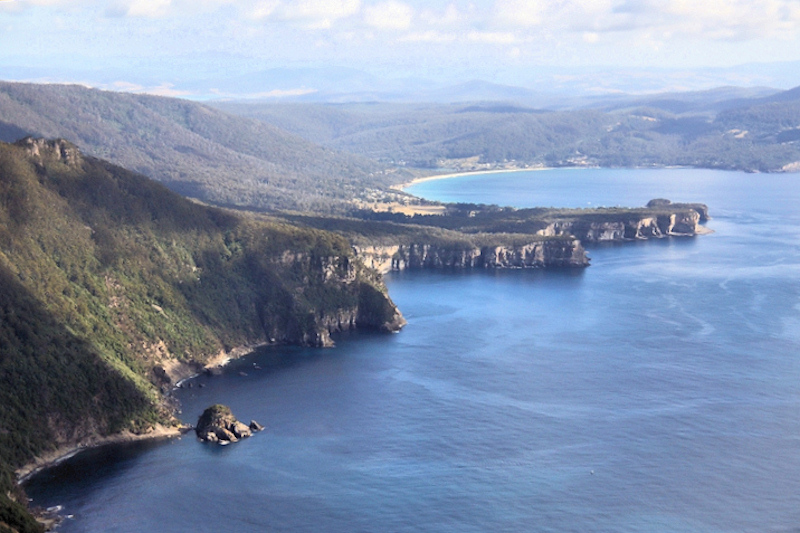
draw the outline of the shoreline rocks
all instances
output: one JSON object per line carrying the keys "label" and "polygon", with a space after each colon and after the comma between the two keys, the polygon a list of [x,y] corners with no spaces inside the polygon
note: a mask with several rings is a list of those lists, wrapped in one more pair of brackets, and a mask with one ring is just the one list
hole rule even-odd
{"label": "shoreline rocks", "polygon": [[226,444],[239,441],[244,438],[248,438],[255,432],[263,430],[263,427],[253,419],[248,426],[236,419],[229,407],[219,404],[215,404],[205,410],[199,418],[195,429],[198,439],[205,442],[213,442],[221,444]]}

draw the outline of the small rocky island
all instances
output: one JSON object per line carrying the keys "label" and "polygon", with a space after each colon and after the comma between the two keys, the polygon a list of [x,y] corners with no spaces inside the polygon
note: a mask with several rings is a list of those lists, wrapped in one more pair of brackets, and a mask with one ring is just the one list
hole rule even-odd
{"label": "small rocky island", "polygon": [[221,444],[228,444],[251,436],[253,432],[260,431],[264,429],[258,422],[251,420],[249,426],[239,421],[232,413],[229,407],[220,404],[216,404],[206,409],[199,418],[195,430],[199,439],[205,442],[215,442]]}

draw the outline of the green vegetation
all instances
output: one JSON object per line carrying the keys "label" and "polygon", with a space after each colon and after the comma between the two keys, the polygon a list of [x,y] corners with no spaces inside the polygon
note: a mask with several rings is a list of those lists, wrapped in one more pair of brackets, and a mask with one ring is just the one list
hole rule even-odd
{"label": "green vegetation", "polygon": [[800,93],[789,91],[766,99],[744,99],[687,106],[673,99],[643,99],[628,106],[609,110],[589,109],[546,111],[496,105],[391,104],[216,104],[219,108],[278,126],[324,146],[378,160],[420,168],[465,170],[533,165],[558,166],[593,165],[609,167],[659,166],[676,165],[754,171],[779,171],[786,165],[800,160]]}
{"label": "green vegetation", "polygon": [[384,186],[389,182],[378,164],[365,158],[331,151],[259,121],[234,116],[200,104],[179,99],[101,91],[78,86],[0,83],[0,141],[13,142],[25,136],[70,139],[84,152],[146,175],[185,195],[224,205],[241,205],[259,208],[287,208],[328,212],[366,188]]}
{"label": "green vegetation", "polygon": [[[329,332],[355,324],[385,328],[397,327],[400,317],[375,275],[354,258],[348,241],[334,233],[299,227],[267,217],[233,213],[192,203],[145,177],[79,153],[76,148],[65,141],[24,140],[13,146],[0,142],[0,406],[0,473],[8,480],[10,471],[55,448],[126,430],[141,434],[157,423],[173,424],[172,411],[163,394],[172,385],[164,368],[178,360],[199,368],[222,350],[272,339],[278,342],[319,345],[327,342]],[[4,489],[0,498],[0,522],[19,511]],[[333,323],[328,316],[353,315],[352,324]]]}
{"label": "green vegetation", "polygon": [[[593,224],[620,224],[635,226],[641,219],[665,217],[695,211],[700,215],[699,220],[704,221],[708,219],[707,207],[703,204],[686,204],[672,203],[667,200],[653,200],[648,206],[640,208],[538,208],[522,209],[474,204],[448,204],[445,215],[419,215],[409,216],[399,213],[378,213],[370,211],[354,211],[351,217],[337,217],[301,214],[284,214],[279,216],[292,223],[334,232],[342,235],[357,247],[419,244],[423,243],[458,250],[487,246],[517,246],[538,241],[584,238]],[[554,227],[564,229],[553,234],[547,230]]]}
{"label": "green vegetation", "polygon": [[[81,153],[70,142],[26,139],[0,149],[0,531],[40,531],[20,502],[12,470],[60,447],[123,431],[143,434],[156,424],[175,424],[166,394],[174,382],[169,369],[179,364],[198,369],[225,350],[266,341],[320,346],[330,343],[330,333],[356,325],[393,330],[403,322],[376,273],[364,267],[351,247],[431,245],[448,266],[478,248],[535,246],[554,251],[553,264],[588,264],[574,235],[605,222],[633,226],[644,217],[666,217],[695,210],[704,214],[704,206],[657,203],[646,209],[516,209],[477,205],[451,205],[444,216],[377,213],[356,208],[380,200],[404,201],[403,194],[385,188],[420,172],[406,168],[597,164],[614,166],[678,164],[773,171],[800,159],[800,104],[791,99],[763,100],[716,113],[677,114],[662,108],[544,112],[504,105],[457,106],[356,104],[343,106],[303,105],[228,108],[255,118],[242,118],[199,104],[173,99],[98,91],[81,87],[0,83],[0,140],[15,140],[27,134],[70,138],[88,153],[132,168],[136,173]],[[212,208],[186,199],[137,172],[149,175],[178,192],[213,203],[272,211],[269,215]],[[307,139],[282,132],[271,121]]]}
{"label": "green vegetation", "polygon": [[649,217],[669,216],[675,213],[692,210],[705,213],[706,207],[700,204],[672,204],[638,208],[532,208],[526,209],[500,208],[496,206],[484,206],[472,204],[455,204],[449,211],[447,216],[417,216],[408,218],[408,223],[435,227],[468,234],[522,233],[535,235],[555,223],[570,223],[575,228],[583,225],[624,222],[631,223]]}
{"label": "green vegetation", "polygon": [[800,94],[790,91],[765,98],[681,102],[679,98],[628,99],[609,108],[548,111],[498,103],[462,104],[250,104],[220,103],[213,107],[179,99],[101,91],[77,86],[0,83],[0,141],[12,142],[26,135],[70,139],[85,152],[142,173],[187,196],[216,204],[264,210],[278,209],[325,214],[346,214],[353,199],[371,200],[391,196],[386,187],[432,171],[591,165],[617,167],[677,165],[755,171],[778,171],[800,159]]}
{"label": "green vegetation", "polygon": [[37,522],[25,506],[18,501],[24,501],[25,495],[16,484],[13,472],[7,464],[0,464],[0,533],[40,533],[44,532],[44,527]]}
{"label": "green vegetation", "polygon": [[477,227],[472,229],[458,221],[467,221],[454,212],[445,216],[416,216],[410,217],[399,214],[387,214],[361,213],[366,217],[373,217],[377,219],[346,217],[336,217],[312,215],[285,214],[280,217],[293,223],[337,233],[343,236],[356,247],[426,244],[451,250],[466,250],[488,246],[517,246],[539,241],[573,239],[569,234],[550,237],[539,235],[527,228],[516,227],[510,223],[504,228]]}

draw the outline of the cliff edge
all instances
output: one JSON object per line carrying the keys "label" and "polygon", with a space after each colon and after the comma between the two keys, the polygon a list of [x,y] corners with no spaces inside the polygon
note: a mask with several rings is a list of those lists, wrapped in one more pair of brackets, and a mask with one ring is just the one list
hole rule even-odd
{"label": "cliff edge", "polygon": [[0,143],[0,419],[0,481],[12,478],[11,471],[60,450],[97,442],[116,434],[148,435],[156,425],[177,426],[169,393],[179,377],[245,352],[237,347],[271,343],[329,346],[334,332],[355,328],[396,331],[405,323],[378,275],[360,262],[345,239],[329,232],[300,227],[273,218],[237,213],[195,204],[143,176],[83,154],[67,141],[26,138],[14,144]]}

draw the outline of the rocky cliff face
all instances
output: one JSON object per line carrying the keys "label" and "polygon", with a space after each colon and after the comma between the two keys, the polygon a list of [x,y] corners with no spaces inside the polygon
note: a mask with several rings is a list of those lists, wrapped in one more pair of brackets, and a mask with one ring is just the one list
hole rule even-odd
{"label": "rocky cliff face", "polygon": [[196,204],[135,173],[79,153],[69,142],[25,139],[15,144],[0,143],[0,375],[9,377],[0,389],[0,403],[7,412],[0,435],[0,478],[60,446],[73,446],[123,432],[146,435],[156,422],[173,425],[174,404],[166,394],[180,379],[244,353],[234,347],[256,345],[269,341],[319,346],[329,345],[331,333],[360,326],[396,331],[404,322],[377,275],[357,261],[348,242],[341,236],[272,219],[243,215]]}
{"label": "rocky cliff face", "polygon": [[694,209],[681,209],[670,213],[636,217],[626,217],[620,220],[606,221],[566,220],[552,221],[536,233],[543,236],[553,236],[567,234],[572,235],[583,242],[619,241],[656,238],[672,236],[693,236],[705,231],[698,225],[703,218],[707,218],[707,210],[705,217]]}
{"label": "rocky cliff face", "polygon": [[[405,321],[378,278],[361,264],[358,259],[338,256],[315,257],[314,255],[286,253],[281,259],[281,267],[289,270],[300,283],[296,286],[273,290],[268,304],[262,308],[262,323],[268,341],[309,346],[325,347],[333,345],[331,334],[363,327],[389,332],[396,332],[405,325]],[[280,313],[270,312],[268,306],[276,301],[281,302],[286,312]]]}
{"label": "rocky cliff face", "polygon": [[24,149],[30,158],[39,165],[55,162],[67,165],[73,167],[78,167],[82,161],[82,156],[78,148],[71,143],[63,139],[57,139],[51,140],[40,138],[27,137],[16,142],[15,145]]}
{"label": "rocky cliff face", "polygon": [[674,210],[694,210],[700,215],[700,222],[707,222],[710,218],[707,204],[697,203],[672,203],[669,199],[657,198],[649,201],[645,206],[650,209],[657,208],[664,208]]}
{"label": "rocky cliff face", "polygon": [[[703,204],[674,204],[665,199],[655,199],[643,208],[621,208],[582,210],[568,209],[488,210],[479,217],[467,216],[462,213],[455,214],[444,227],[460,231],[469,230],[450,240],[421,238],[410,244],[376,245],[355,247],[356,255],[367,265],[383,273],[407,269],[440,268],[535,268],[588,266],[589,262],[582,244],[609,241],[626,241],[675,236],[691,236],[709,232],[699,223],[709,219],[708,208]],[[496,240],[498,244],[481,245],[487,241]],[[507,244],[511,240],[521,244]]]}
{"label": "rocky cliff face", "polygon": [[446,268],[534,268],[557,267],[581,267],[588,266],[589,260],[581,243],[576,239],[546,239],[521,245],[511,245],[460,247],[422,243],[388,246],[375,246],[356,248],[357,255],[369,266],[381,272],[399,271],[409,269]]}

